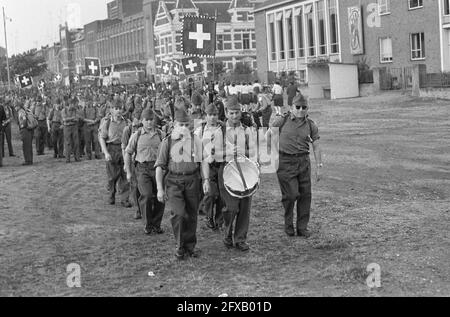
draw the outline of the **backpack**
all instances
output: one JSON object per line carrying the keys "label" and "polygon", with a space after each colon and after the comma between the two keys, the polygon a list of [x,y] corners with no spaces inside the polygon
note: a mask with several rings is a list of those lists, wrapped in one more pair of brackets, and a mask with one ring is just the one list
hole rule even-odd
{"label": "backpack", "polygon": [[36,118],[31,111],[25,110],[26,115],[27,127],[29,129],[34,129],[38,126],[38,122]]}

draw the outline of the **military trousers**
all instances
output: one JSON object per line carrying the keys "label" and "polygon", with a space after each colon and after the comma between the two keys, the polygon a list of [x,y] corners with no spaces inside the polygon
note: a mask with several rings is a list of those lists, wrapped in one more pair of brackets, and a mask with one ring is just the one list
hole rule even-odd
{"label": "military trousers", "polygon": [[156,171],[154,167],[155,162],[148,162],[144,163],[137,163],[136,170],[136,174],[138,189],[140,195],[138,201],[140,210],[146,225],[146,229],[160,228],[164,212],[164,204],[160,203],[157,198]]}
{"label": "military trousers", "polygon": [[51,125],[51,135],[53,146],[53,148],[55,156],[63,157],[64,153],[64,132],[62,128],[61,123],[57,122],[53,122]]}
{"label": "military trousers", "polygon": [[121,144],[108,144],[107,147],[108,151],[111,156],[111,161],[106,161],[107,183],[107,188],[110,198],[115,198],[117,192],[119,194],[122,202],[128,201],[129,197],[129,185],[127,181],[126,174],[124,170],[124,161],[122,151]]}
{"label": "military trousers", "polygon": [[22,146],[24,157],[25,163],[30,164],[34,163],[33,162],[33,147],[32,142],[33,140],[34,130],[25,128],[20,130],[21,137],[23,146]]}
{"label": "military trousers", "polygon": [[223,164],[219,171],[219,191],[225,205],[225,209],[223,210],[224,226],[224,239],[233,239],[234,243],[242,243],[246,242],[249,227],[251,206],[252,202],[252,197],[249,197],[240,199],[230,195],[225,188],[224,183],[224,169],[225,165]]}
{"label": "military trousers", "polygon": [[218,182],[218,176],[221,164],[213,163],[215,164],[210,164],[210,193],[204,196],[204,210],[208,219],[213,219],[216,226],[222,226],[224,221],[223,216],[222,210],[223,206],[222,200],[219,189]]}
{"label": "military trousers", "polygon": [[282,194],[282,202],[284,209],[285,229],[290,230],[294,229],[294,216],[293,212],[295,204],[297,204],[297,232],[300,231],[306,230],[310,219],[310,213],[312,196],[311,191],[311,167],[309,154],[305,154],[300,156],[289,156],[284,154],[280,154],[279,168],[277,174]]}
{"label": "military trousers", "polygon": [[46,120],[38,120],[38,125],[36,129],[36,139],[35,137],[36,145],[36,150],[38,155],[40,155],[44,154],[44,152],[47,136],[48,129],[47,125]]}
{"label": "military trousers", "polygon": [[97,123],[93,125],[85,125],[84,130],[84,137],[86,152],[88,158],[92,158],[92,152],[95,151],[95,157],[98,158],[100,157],[100,148],[98,138],[98,131],[99,127]]}
{"label": "military trousers", "polygon": [[178,249],[183,249],[186,251],[193,251],[197,243],[197,239],[196,235],[198,218],[199,196],[198,191],[200,179],[199,178],[198,172],[191,175],[177,175],[169,173],[169,174],[166,178],[166,191],[168,199],[167,203],[167,207],[171,215],[171,222]]}
{"label": "military trousers", "polygon": [[5,154],[4,145],[5,139],[6,141],[8,146],[9,154],[11,157],[14,153],[13,150],[12,141],[11,126],[11,122],[5,126],[3,131],[1,132],[3,137],[3,139],[1,143],[1,147],[3,155],[4,158]]}
{"label": "military trousers", "polygon": [[72,152],[73,153],[76,160],[80,159],[79,145],[79,141],[78,126],[76,125],[71,125],[69,126],[64,126],[64,147],[66,159],[69,160]]}

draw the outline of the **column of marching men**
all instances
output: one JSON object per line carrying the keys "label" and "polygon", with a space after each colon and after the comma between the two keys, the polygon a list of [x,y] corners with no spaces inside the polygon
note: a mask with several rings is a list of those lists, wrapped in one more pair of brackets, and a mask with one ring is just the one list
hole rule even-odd
{"label": "column of marching men", "polygon": [[[309,144],[313,145],[318,181],[322,164],[317,126],[308,116],[308,103],[294,83],[284,88],[277,82],[271,87],[255,83],[232,83],[218,82],[196,89],[192,81],[181,89],[178,82],[119,89],[121,87],[73,89],[52,88],[45,91],[32,90],[4,93],[0,99],[0,152],[0,168],[5,152],[3,148],[4,140],[8,145],[9,155],[14,156],[11,139],[11,124],[15,117],[19,127],[25,165],[33,165],[33,138],[35,142],[36,155],[45,155],[45,146],[52,150],[55,159],[64,159],[66,163],[78,162],[82,159],[106,159],[107,203],[113,205],[118,201],[123,208],[136,207],[135,220],[143,219],[145,235],[164,234],[161,227],[164,211],[169,213],[176,244],[175,256],[180,260],[189,257],[198,257],[201,253],[196,249],[198,216],[204,214],[206,227],[222,234],[225,247],[248,252],[247,236],[249,228],[252,197],[235,198],[224,187],[224,168],[232,158],[225,155],[228,145],[236,147],[236,139],[245,139],[245,156],[252,157],[256,148],[249,143],[249,136],[261,127],[268,128],[273,114],[272,128],[279,128],[279,161],[278,178],[282,195],[285,231],[287,235],[309,237],[308,225],[310,216],[311,194],[311,171]],[[219,136],[224,147],[219,149],[209,145]],[[283,111],[285,93],[287,95],[289,110]],[[293,210],[297,203],[297,222],[295,227]],[[270,129],[266,136],[270,140],[272,134]]]}

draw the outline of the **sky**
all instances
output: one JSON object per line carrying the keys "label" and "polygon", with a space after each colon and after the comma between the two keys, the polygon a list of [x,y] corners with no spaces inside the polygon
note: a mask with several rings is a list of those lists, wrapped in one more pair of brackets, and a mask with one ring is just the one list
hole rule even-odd
{"label": "sky", "polygon": [[[106,4],[112,0],[0,0],[0,6],[5,8],[7,36],[8,44],[8,52],[10,56],[14,54],[23,52],[33,48],[38,48],[59,41],[58,34],[58,26],[66,21],[69,21],[69,27],[80,27],[92,21],[107,18],[107,13]],[[5,47],[5,42],[3,16],[0,11],[0,28],[1,32],[0,37],[0,46]]]}

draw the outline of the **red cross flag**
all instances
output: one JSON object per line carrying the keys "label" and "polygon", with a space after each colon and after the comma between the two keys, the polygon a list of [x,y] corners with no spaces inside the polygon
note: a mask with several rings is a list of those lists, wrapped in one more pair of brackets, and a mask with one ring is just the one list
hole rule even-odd
{"label": "red cross flag", "polygon": [[21,86],[21,88],[28,88],[32,86],[32,84],[33,84],[31,75],[27,74],[23,74],[25,75],[20,75],[18,76],[18,80]]}
{"label": "red cross flag", "polygon": [[98,58],[94,58],[86,57],[85,60],[85,65],[86,73],[88,76],[92,76],[99,77],[101,74],[101,70],[100,61]]}
{"label": "red cross flag", "polygon": [[200,58],[196,57],[191,57],[193,58],[186,58],[181,60],[184,70],[186,76],[189,76],[198,74],[202,72],[202,62]]}
{"label": "red cross flag", "polygon": [[166,75],[170,75],[171,73],[172,67],[172,63],[168,61],[162,61],[161,67],[162,71],[163,74]]}
{"label": "red cross flag", "polygon": [[198,16],[186,16],[183,18],[182,41],[182,51],[185,56],[196,57],[207,57],[212,58],[215,56],[216,34],[216,22],[214,17]]}

